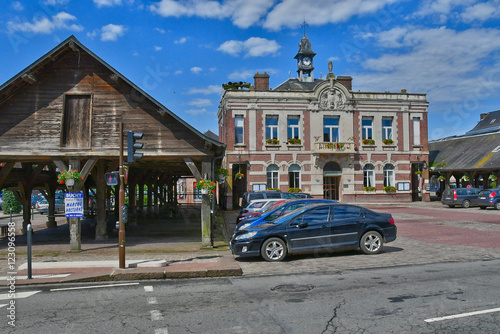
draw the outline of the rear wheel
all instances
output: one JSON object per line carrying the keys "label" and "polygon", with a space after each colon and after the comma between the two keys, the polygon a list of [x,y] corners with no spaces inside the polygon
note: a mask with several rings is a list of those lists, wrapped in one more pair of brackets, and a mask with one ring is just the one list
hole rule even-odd
{"label": "rear wheel", "polygon": [[269,262],[274,262],[283,260],[286,257],[287,251],[285,242],[279,238],[270,238],[264,242],[261,248],[261,255],[263,259]]}
{"label": "rear wheel", "polygon": [[494,204],[494,208],[497,210],[500,210],[500,201],[499,201]]}
{"label": "rear wheel", "polygon": [[369,231],[362,236],[360,240],[360,247],[362,251],[366,254],[367,254],[371,255],[380,253],[383,247],[383,239],[380,233],[379,233],[375,231]]}
{"label": "rear wheel", "polygon": [[470,206],[470,201],[468,200],[464,200],[462,203],[462,207],[465,208],[469,208]]}

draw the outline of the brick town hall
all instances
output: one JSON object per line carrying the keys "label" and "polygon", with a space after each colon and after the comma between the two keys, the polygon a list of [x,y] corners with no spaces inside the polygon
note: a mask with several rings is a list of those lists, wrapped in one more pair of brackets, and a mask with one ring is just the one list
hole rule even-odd
{"label": "brick town hall", "polygon": [[361,92],[352,90],[352,76],[334,76],[331,61],[326,79],[314,79],[314,53],[308,37],[304,33],[295,58],[297,62],[297,77],[288,79],[272,90],[269,86],[269,74],[257,73],[254,77],[254,85],[247,89],[227,85],[221,99],[218,112],[219,132],[219,141],[227,145],[223,166],[229,170],[225,192],[226,205],[228,209],[237,207],[242,193],[249,190],[279,189],[286,192],[291,188],[297,188],[318,198],[333,199],[351,203],[428,201],[428,142],[427,109],[429,104],[425,94],[407,93],[404,88],[399,93],[383,92]]}

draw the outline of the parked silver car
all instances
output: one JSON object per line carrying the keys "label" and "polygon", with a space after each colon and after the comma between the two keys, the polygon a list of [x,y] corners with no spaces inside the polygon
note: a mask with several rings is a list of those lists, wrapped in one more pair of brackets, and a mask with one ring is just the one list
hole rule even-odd
{"label": "parked silver car", "polygon": [[[44,213],[48,213],[48,209],[49,205],[48,206],[48,201],[44,199],[38,202],[36,208],[39,213],[44,214]],[[60,212],[65,212],[65,208],[64,201],[61,199],[56,199],[55,202],[55,208],[54,213],[56,214]]]}

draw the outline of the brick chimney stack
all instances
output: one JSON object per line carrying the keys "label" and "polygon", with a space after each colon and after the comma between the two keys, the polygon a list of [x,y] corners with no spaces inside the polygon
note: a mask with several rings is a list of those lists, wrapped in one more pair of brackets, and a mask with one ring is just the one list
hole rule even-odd
{"label": "brick chimney stack", "polygon": [[338,76],[337,79],[338,82],[342,84],[350,91],[352,90],[352,77],[348,76]]}
{"label": "brick chimney stack", "polygon": [[254,76],[254,82],[255,90],[261,90],[259,91],[269,90],[269,77],[270,77],[266,72],[263,74],[259,74],[259,72],[257,72]]}

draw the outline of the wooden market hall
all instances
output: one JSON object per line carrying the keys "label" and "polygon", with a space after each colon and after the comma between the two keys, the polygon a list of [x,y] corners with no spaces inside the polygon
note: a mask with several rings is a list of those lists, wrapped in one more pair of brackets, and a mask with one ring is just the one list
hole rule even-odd
{"label": "wooden market hall", "polygon": [[[124,131],[143,132],[143,158],[128,165],[128,179],[129,217],[136,220],[139,213],[158,214],[161,206],[176,210],[177,204],[176,181],[182,177],[206,178],[214,179],[214,171],[224,153],[225,145],[199,132],[126,78],[79,42],[73,35],[57,46],[0,87],[0,189],[13,190],[23,207],[23,233],[31,220],[31,195],[33,190],[39,190],[49,201],[48,227],[55,227],[54,210],[56,191],[67,186],[56,181],[60,171],[75,170],[81,173],[83,179],[75,184],[73,191],[83,191],[85,197],[92,195],[96,198],[96,240],[107,239],[106,204],[113,191],[106,183],[105,173],[119,170],[120,142],[123,138],[120,128],[121,122]],[[204,194],[201,207],[202,246],[208,246],[210,242],[210,197]],[[70,225],[71,243],[78,237],[78,231],[73,235]],[[147,198],[145,206],[143,197],[146,189]],[[125,156],[127,141],[125,136]]]}

